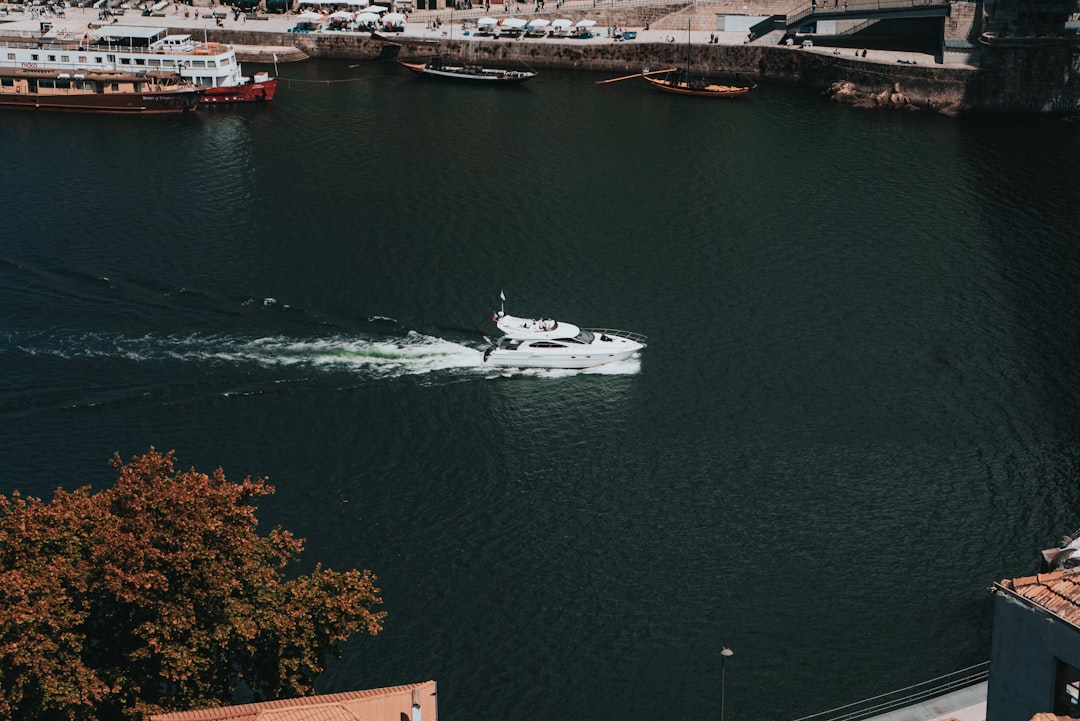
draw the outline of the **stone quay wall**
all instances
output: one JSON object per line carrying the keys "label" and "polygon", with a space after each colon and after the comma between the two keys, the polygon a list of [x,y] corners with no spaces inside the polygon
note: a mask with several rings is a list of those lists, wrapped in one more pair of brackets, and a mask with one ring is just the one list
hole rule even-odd
{"label": "stone quay wall", "polygon": [[[981,48],[980,67],[927,64],[915,65],[868,61],[843,48],[838,55],[821,49],[751,44],[695,44],[691,71],[721,78],[759,82],[775,82],[821,89],[838,101],[866,107],[927,110],[952,115],[986,112],[1010,112],[1030,114],[1071,114],[1080,112],[1080,46]],[[685,63],[686,45],[676,42],[613,42],[601,39],[556,42],[542,41],[401,38],[400,57],[424,58],[435,53],[472,63],[552,69],[584,70],[628,74],[669,64],[680,66]],[[236,44],[292,46],[312,57],[348,60],[370,60],[378,58],[383,42],[365,34],[333,33],[302,34],[212,29],[208,39]]]}

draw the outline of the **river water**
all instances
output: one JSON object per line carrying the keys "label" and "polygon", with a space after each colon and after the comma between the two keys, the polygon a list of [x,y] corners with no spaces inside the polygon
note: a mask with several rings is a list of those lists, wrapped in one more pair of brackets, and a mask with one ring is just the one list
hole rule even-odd
{"label": "river water", "polygon": [[[6,221],[0,239],[0,490],[48,496],[56,486],[111,485],[110,455],[176,448],[180,466],[268,477],[279,490],[259,508],[264,526],[280,524],[309,539],[303,564],[375,570],[389,614],[383,634],[350,642],[319,683],[324,693],[436,679],[443,719],[646,721],[708,715],[742,719],[792,719],[951,672],[989,658],[992,581],[1033,572],[1037,553],[1080,525],[1080,232],[1074,159],[1080,154],[1080,125],[1059,121],[862,112],[833,105],[814,91],[768,85],[733,103],[664,97],[636,81],[596,87],[597,74],[549,72],[513,91],[428,84],[393,66],[318,62],[283,67],[279,99],[269,106],[213,109],[177,119],[2,115]],[[650,344],[640,358],[596,372],[501,372],[481,367],[478,353],[503,290],[509,312],[647,333]],[[721,646],[735,650],[721,669]]]}

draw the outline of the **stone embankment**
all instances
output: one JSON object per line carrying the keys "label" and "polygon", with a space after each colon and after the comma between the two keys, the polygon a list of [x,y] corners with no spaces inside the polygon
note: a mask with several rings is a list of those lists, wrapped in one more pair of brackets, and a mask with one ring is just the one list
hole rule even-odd
{"label": "stone embankment", "polygon": [[[693,73],[760,83],[776,82],[818,88],[836,101],[869,108],[918,109],[953,115],[970,112],[1080,113],[1080,46],[975,48],[970,65],[916,52],[776,44],[780,38],[766,37],[749,42],[746,31],[716,31],[725,16],[766,16],[792,11],[802,0],[564,0],[557,11],[540,11],[532,4],[516,4],[491,16],[595,19],[597,36],[589,39],[480,37],[466,34],[461,20],[481,17],[483,9],[460,11],[435,10],[412,12],[403,32],[390,36],[404,57],[423,58],[435,53],[471,63],[598,71],[625,74],[666,65],[684,65],[689,40]],[[190,33],[236,46],[242,61],[285,62],[309,57],[364,61],[385,57],[383,41],[366,33],[323,31],[307,33],[288,32],[297,23],[294,15],[264,15],[240,17],[202,6],[189,16],[171,13],[155,17],[123,17],[124,24],[168,25],[173,32]],[[955,18],[946,18],[946,34],[969,36],[972,20],[959,11],[970,9],[960,0]],[[607,35],[608,27],[637,30],[636,40],[618,42]],[[74,8],[67,12],[77,23],[94,17]]]}
{"label": "stone embankment", "polygon": [[282,63],[296,62],[309,59],[311,56],[299,48],[290,46],[244,45],[233,43],[233,47],[237,55],[238,60],[242,62],[269,63],[277,62]]}
{"label": "stone embankment", "polygon": [[[693,44],[691,72],[748,82],[774,82],[818,88],[838,102],[869,108],[920,109],[953,115],[974,110],[967,99],[977,71],[969,67],[936,65],[930,56],[900,64],[889,56],[897,54],[872,52],[874,59],[835,54],[831,50],[762,45],[709,43],[704,41]],[[402,57],[424,58],[434,53],[479,64],[596,71],[625,74],[666,65],[683,66],[686,61],[686,44],[675,41],[648,41],[613,42],[599,38],[584,41],[542,42],[511,40],[476,40],[404,36],[396,38]],[[269,63],[276,52],[280,63],[300,56],[349,60],[369,60],[378,58],[384,43],[369,36],[343,33],[281,34],[231,30],[207,30],[210,39],[236,44],[241,59]]]}

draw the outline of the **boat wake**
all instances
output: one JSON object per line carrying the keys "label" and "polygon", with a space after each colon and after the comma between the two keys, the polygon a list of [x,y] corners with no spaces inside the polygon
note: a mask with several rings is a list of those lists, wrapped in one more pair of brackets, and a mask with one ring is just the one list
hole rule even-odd
{"label": "boat wake", "polygon": [[483,363],[480,349],[445,339],[410,331],[399,337],[378,337],[374,338],[337,336],[307,339],[278,336],[245,339],[233,336],[208,334],[124,336],[102,333],[60,333],[54,332],[0,333],[0,352],[14,352],[36,357],[69,360],[121,359],[141,363],[177,362],[208,365],[255,366],[284,369],[288,368],[354,372],[373,378],[390,378],[436,374],[468,374],[487,378],[510,377],[558,378],[584,374],[603,375],[635,374],[640,371],[640,361],[636,358],[583,370],[493,368]]}

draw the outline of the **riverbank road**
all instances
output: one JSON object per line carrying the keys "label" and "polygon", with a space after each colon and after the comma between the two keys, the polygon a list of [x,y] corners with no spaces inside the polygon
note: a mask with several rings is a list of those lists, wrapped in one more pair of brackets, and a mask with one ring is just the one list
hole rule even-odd
{"label": "riverbank road", "polygon": [[[623,23],[615,19],[620,15],[638,17],[642,7],[660,11],[670,7],[673,14],[686,5],[636,0],[564,0],[556,11],[555,0],[545,0],[551,8],[539,11],[533,3],[512,3],[491,6],[488,12],[479,7],[468,10],[425,10],[408,13],[402,32],[385,35],[410,40],[470,39],[479,42],[507,42],[513,40],[528,42],[634,42],[617,40],[609,36],[608,29],[616,25],[622,30],[637,31],[637,42],[667,42],[681,44],[688,42],[685,30],[646,29],[641,23]],[[199,1],[195,5],[171,4],[150,16],[132,8],[102,19],[100,9],[74,7],[65,9],[62,17],[42,8],[21,4],[0,5],[0,23],[28,20],[48,22],[59,32],[84,33],[90,26],[105,23],[154,27],[167,27],[194,31],[216,28],[249,32],[286,32],[298,24],[298,12],[278,13],[237,14],[230,6],[214,5]],[[475,20],[486,15],[498,19],[510,17],[525,19],[544,18],[595,19],[594,37],[588,40],[572,39],[564,37],[514,38],[475,34]],[[715,18],[715,13],[702,13],[700,7],[695,14],[689,40],[693,45],[714,42],[733,45],[747,41],[746,32],[724,32],[709,28],[707,18]],[[738,7],[764,14],[786,6],[773,0],[760,0],[750,6],[739,2]],[[315,32],[331,34],[341,32],[328,30],[329,20],[325,20]],[[743,12],[730,2],[720,2],[716,7],[732,5],[732,12]],[[469,36],[464,34],[466,20],[472,27]]]}
{"label": "riverbank road", "polygon": [[[720,13],[764,15],[781,12],[789,5],[794,9],[800,2],[786,3],[781,0],[761,0],[738,4],[730,0],[695,5],[689,32],[661,28],[677,23],[660,21],[648,30],[642,25],[622,24],[613,19],[623,14],[627,17],[641,17],[640,12],[645,7],[660,10],[669,7],[676,14],[681,6],[671,6],[663,2],[643,3],[639,0],[564,0],[557,11],[536,11],[536,4],[514,3],[504,6],[490,6],[489,17],[547,18],[597,19],[593,38],[584,40],[562,37],[514,38],[475,34],[475,19],[484,16],[484,10],[428,10],[409,13],[402,32],[385,34],[403,41],[469,40],[475,42],[521,42],[550,44],[611,43],[621,42],[646,43],[742,45],[747,42],[747,33],[719,31],[707,28]],[[146,15],[135,9],[102,19],[100,9],[74,7],[65,9],[62,17],[40,7],[18,4],[0,5],[0,23],[24,20],[27,28],[37,28],[41,22],[48,22],[59,32],[80,35],[104,22],[125,25],[172,28],[187,31],[197,37],[205,30],[220,29],[250,33],[286,33],[298,23],[298,13],[259,13],[252,15],[234,12],[231,7],[200,2],[194,5],[172,4],[155,13]],[[821,45],[800,46],[797,51],[838,55],[870,63],[933,65],[936,61],[931,54],[888,50],[837,48]],[[638,34],[634,40],[615,40],[608,31],[616,26],[621,30],[632,30]],[[326,21],[317,32],[330,35],[342,32],[328,30]],[[468,20],[470,33],[466,37],[463,23]],[[677,24],[683,25],[681,13]],[[547,0],[553,8],[555,0]]]}

